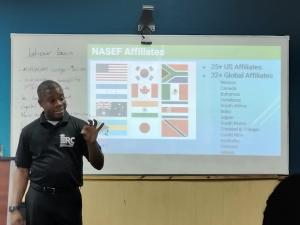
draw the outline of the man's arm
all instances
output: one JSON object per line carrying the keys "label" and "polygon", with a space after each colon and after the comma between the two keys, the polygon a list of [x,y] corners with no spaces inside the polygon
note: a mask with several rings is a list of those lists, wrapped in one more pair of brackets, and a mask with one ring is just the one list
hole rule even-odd
{"label": "man's arm", "polygon": [[97,169],[99,170],[103,168],[104,162],[104,156],[102,152],[100,147],[97,142],[97,137],[100,130],[103,126],[103,122],[98,128],[97,126],[97,122],[98,121],[94,120],[93,121],[89,120],[89,124],[88,125],[84,125],[81,131],[81,133],[83,136],[86,142],[88,148],[88,152],[89,154],[88,159],[92,166]]}
{"label": "man's arm", "polygon": [[[16,169],[14,173],[13,184],[12,195],[11,199],[10,206],[19,206],[21,203],[27,187],[28,181],[28,176],[29,172],[28,168],[24,168],[16,167]],[[20,211],[19,210],[15,210],[15,211],[10,213],[10,221],[12,225],[18,225],[25,224],[25,222],[21,215]]]}
{"label": "man's arm", "polygon": [[89,161],[93,167],[99,170],[103,168],[104,162],[104,156],[99,145],[98,146],[97,142],[93,142],[95,143],[87,143],[89,155]]}

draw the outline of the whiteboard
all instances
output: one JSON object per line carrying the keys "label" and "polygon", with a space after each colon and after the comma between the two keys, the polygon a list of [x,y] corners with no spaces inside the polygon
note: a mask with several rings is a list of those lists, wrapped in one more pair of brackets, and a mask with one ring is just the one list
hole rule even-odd
{"label": "whiteboard", "polygon": [[[36,90],[39,83],[47,79],[55,80],[60,83],[64,90],[67,102],[67,109],[70,114],[85,120],[93,117],[88,109],[88,87],[90,83],[87,76],[88,70],[88,45],[140,45],[141,39],[140,35],[92,35],[70,34],[11,34],[11,41],[11,130],[11,155],[14,157],[21,129],[30,122],[39,117],[42,110],[38,105]],[[288,120],[287,116],[288,88],[288,37],[268,36],[215,36],[155,35],[150,37],[154,45],[190,45],[197,44],[209,46],[213,45],[218,46],[222,45],[267,46],[278,45],[281,49],[281,96],[281,109],[280,113],[281,121],[280,125],[285,132],[281,133],[280,152],[280,157],[264,157],[250,156],[244,161],[243,157],[239,157],[228,155],[222,158],[217,155],[210,156],[202,155],[199,159],[193,155],[186,155],[178,159],[176,154],[149,155],[137,154],[132,158],[127,154],[113,154],[106,158],[106,167],[100,172],[93,169],[85,161],[84,168],[84,174],[96,174],[100,173],[109,174],[250,174],[284,174],[288,173]],[[127,164],[126,169],[116,166]],[[166,161],[170,162],[170,166],[164,166]]]}

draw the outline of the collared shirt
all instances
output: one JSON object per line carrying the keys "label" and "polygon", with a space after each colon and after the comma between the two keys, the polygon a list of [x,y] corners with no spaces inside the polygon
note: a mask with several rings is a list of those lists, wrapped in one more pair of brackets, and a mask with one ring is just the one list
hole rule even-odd
{"label": "collared shirt", "polygon": [[40,185],[65,188],[83,185],[82,184],[82,171],[83,163],[82,158],[83,154],[88,159],[88,151],[86,143],[81,133],[81,129],[86,123],[82,120],[72,116],[65,112],[63,119],[58,124],[53,125],[47,121],[43,112],[40,117],[23,128],[21,133],[16,155],[16,166],[29,169],[29,176],[31,181]]}

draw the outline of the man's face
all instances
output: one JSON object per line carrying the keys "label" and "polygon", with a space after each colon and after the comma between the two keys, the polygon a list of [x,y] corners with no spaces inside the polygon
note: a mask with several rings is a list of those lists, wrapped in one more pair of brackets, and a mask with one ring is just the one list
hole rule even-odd
{"label": "man's face", "polygon": [[44,110],[45,115],[48,120],[52,120],[55,121],[60,120],[63,118],[66,108],[66,102],[63,91],[60,87],[56,87],[56,88],[49,89],[45,89],[42,94],[39,100],[40,105]]}

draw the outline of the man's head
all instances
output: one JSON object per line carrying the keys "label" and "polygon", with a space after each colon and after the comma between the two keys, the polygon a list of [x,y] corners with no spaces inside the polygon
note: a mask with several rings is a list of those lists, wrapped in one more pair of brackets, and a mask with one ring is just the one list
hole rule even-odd
{"label": "man's head", "polygon": [[66,102],[63,91],[62,87],[56,82],[51,80],[48,80],[44,81],[38,86],[37,91],[38,97],[38,101],[40,105],[44,110],[45,115],[48,120],[52,120],[55,121],[60,120],[62,119],[66,109]]}

